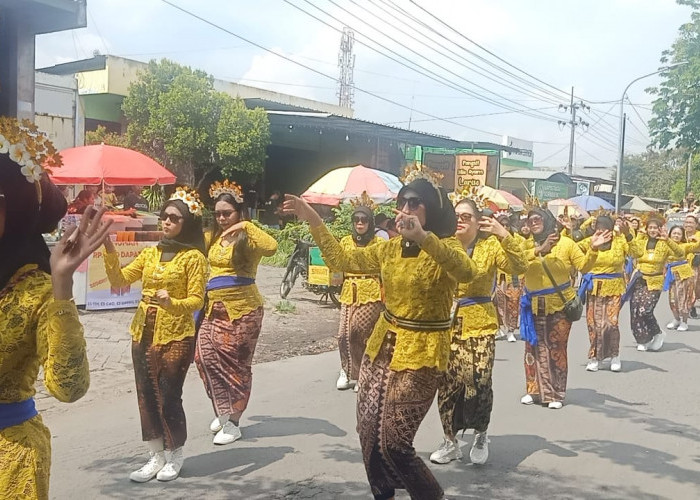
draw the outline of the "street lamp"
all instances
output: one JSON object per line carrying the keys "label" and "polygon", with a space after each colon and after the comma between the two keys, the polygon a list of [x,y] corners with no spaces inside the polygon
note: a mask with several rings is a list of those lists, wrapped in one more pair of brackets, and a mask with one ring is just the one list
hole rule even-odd
{"label": "street lamp", "polygon": [[618,165],[616,171],[616,186],[615,209],[618,213],[620,209],[621,187],[621,177],[624,157],[624,136],[623,132],[624,126],[624,113],[623,115],[624,99],[626,94],[631,85],[642,79],[655,75],[672,68],[689,63],[686,61],[682,61],[668,66],[663,67],[658,70],[634,79],[625,87],[620,100],[619,123]]}

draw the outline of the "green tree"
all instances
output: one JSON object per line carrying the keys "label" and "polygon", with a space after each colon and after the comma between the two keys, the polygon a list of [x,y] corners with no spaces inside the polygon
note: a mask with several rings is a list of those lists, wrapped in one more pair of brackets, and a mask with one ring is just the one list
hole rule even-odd
{"label": "green tree", "polygon": [[99,125],[95,131],[87,131],[85,135],[85,145],[92,145],[103,144],[123,147],[128,147],[128,142],[126,136],[110,132],[102,125]]}
{"label": "green tree", "polygon": [[234,176],[238,172],[256,175],[262,173],[264,167],[265,151],[270,139],[269,124],[264,110],[247,110],[242,100],[233,98],[214,89],[212,77],[203,72],[163,59],[159,62],[151,61],[148,67],[130,87],[122,107],[128,121],[127,138],[130,145],[156,159],[176,174],[180,182],[196,185],[219,175]]}
{"label": "green tree", "polygon": [[684,197],[687,151],[675,149],[658,151],[650,150],[640,154],[626,156],[622,173],[623,192],[656,198],[680,200]]}
{"label": "green tree", "polygon": [[652,117],[649,123],[650,135],[653,144],[663,149],[681,147],[696,152],[700,145],[700,24],[700,2],[696,0],[677,0],[678,4],[691,6],[692,10],[690,21],[679,28],[678,36],[670,49],[663,51],[660,61],[663,66],[685,63],[660,72],[662,81],[658,87],[647,89],[651,94],[657,96],[653,102]]}

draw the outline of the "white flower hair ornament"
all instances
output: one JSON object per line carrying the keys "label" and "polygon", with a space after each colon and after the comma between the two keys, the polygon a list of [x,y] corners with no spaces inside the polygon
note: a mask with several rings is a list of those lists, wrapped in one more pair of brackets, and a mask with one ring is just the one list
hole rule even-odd
{"label": "white flower hair ornament", "polygon": [[447,194],[449,198],[455,206],[465,199],[469,199],[475,204],[476,208],[479,212],[482,212],[489,207],[490,199],[483,193],[481,188],[473,186],[471,187],[464,187],[462,190]]}
{"label": "white flower hair ornament", "polygon": [[222,182],[218,182],[218,181],[211,185],[209,189],[209,193],[210,197],[214,200],[222,194],[230,194],[234,198],[237,203],[243,203],[244,201],[243,192],[241,187],[235,182],[231,182],[227,179]]}
{"label": "white flower hair ornament", "polygon": [[196,216],[202,216],[202,209],[203,205],[197,193],[192,189],[185,186],[181,186],[176,188],[175,192],[170,196],[169,201],[179,200],[186,204],[189,212]]}
{"label": "white flower hair ornament", "polygon": [[13,117],[0,116],[0,154],[7,154],[12,161],[20,167],[20,172],[26,178],[27,182],[35,184],[39,203],[42,198],[40,181],[44,173],[50,173],[52,168],[60,167],[62,163],[61,157],[51,142],[44,134],[40,132],[37,126],[28,120],[20,121]]}

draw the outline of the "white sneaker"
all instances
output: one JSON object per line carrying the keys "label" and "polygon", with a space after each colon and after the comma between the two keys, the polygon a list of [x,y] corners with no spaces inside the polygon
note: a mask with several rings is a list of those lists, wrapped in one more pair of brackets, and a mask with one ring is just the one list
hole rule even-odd
{"label": "white sneaker", "polygon": [[474,440],[470,452],[470,459],[472,463],[481,465],[486,463],[489,453],[488,446],[489,440],[486,431],[482,432],[474,432]]}
{"label": "white sneaker", "polygon": [[660,350],[663,345],[665,337],[665,333],[660,333],[656,335],[655,335],[652,340],[648,345],[647,343],[647,349],[651,351],[656,351]]}
{"label": "white sneaker", "polygon": [[175,479],[179,476],[184,460],[182,446],[170,453],[170,458],[163,468],[157,473],[157,480],[162,481],[170,481]]}
{"label": "white sneaker", "polygon": [[675,318],[673,321],[669,322],[666,326],[667,329],[674,329],[678,328],[681,323],[679,320],[675,320]]}
{"label": "white sneaker", "polygon": [[677,329],[677,331],[682,332],[688,331],[688,324],[685,322],[681,322]]}
{"label": "white sneaker", "polygon": [[230,444],[241,438],[242,436],[240,428],[230,421],[227,421],[221,429],[215,436],[213,439],[213,444],[220,445]]}
{"label": "white sneaker", "polygon": [[156,453],[151,453],[147,463],[139,469],[133,472],[129,476],[130,480],[141,483],[150,481],[152,479],[163,469],[166,464],[166,462],[164,450]]}
{"label": "white sneaker", "polygon": [[637,347],[637,351],[647,351],[647,344],[638,344]]}
{"label": "white sneaker", "polygon": [[618,356],[619,357],[614,357],[611,359],[610,370],[613,372],[620,372],[622,367],[620,357]]}
{"label": "white sneaker", "polygon": [[563,403],[560,401],[549,402],[548,407],[550,409],[560,409],[563,407]]}
{"label": "white sneaker", "polygon": [[212,433],[216,433],[220,431],[222,428],[222,426],[220,422],[219,417],[215,417],[212,421],[210,425],[210,430]]}
{"label": "white sneaker", "polygon": [[530,405],[534,403],[534,400],[532,396],[528,394],[521,398],[520,403],[526,405]]}
{"label": "white sneaker", "polygon": [[507,339],[508,342],[517,342],[514,332],[510,331],[512,332],[508,332]]}
{"label": "white sneaker", "polygon": [[338,390],[346,390],[350,388],[351,384],[349,379],[346,373],[342,368],[339,373],[339,376],[336,383],[336,386]]}
{"label": "white sneaker", "polygon": [[499,328],[496,333],[495,338],[495,340],[502,340],[506,338],[506,334],[503,330]]}
{"label": "white sneaker", "polygon": [[590,359],[587,364],[586,369],[588,371],[593,372],[597,372],[599,368],[599,364],[597,359]]}
{"label": "white sneaker", "polygon": [[457,459],[461,459],[463,455],[456,440],[453,441],[445,438],[442,445],[434,452],[430,456],[430,461],[437,464],[446,464]]}
{"label": "white sneaker", "polygon": [[357,383],[356,382],[353,388],[353,390],[355,393],[359,393],[359,384]]}

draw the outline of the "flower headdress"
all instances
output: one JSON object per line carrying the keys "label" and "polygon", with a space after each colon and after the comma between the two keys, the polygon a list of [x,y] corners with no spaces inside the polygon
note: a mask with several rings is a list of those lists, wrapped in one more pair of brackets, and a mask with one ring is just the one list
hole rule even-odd
{"label": "flower headdress", "polygon": [[45,172],[50,173],[51,169],[62,165],[61,157],[49,139],[39,131],[37,126],[28,120],[19,121],[15,118],[0,116],[0,154],[9,154],[9,158],[20,166],[20,170],[29,183],[34,183],[36,187],[38,200],[41,204],[41,190],[40,181],[42,176]]}
{"label": "flower headdress", "polygon": [[642,214],[640,219],[644,226],[647,226],[650,221],[658,221],[662,225],[666,225],[666,220],[665,216],[661,213],[657,211],[650,211]]}
{"label": "flower headdress", "polygon": [[506,209],[501,209],[503,210],[497,210],[494,214],[494,218],[498,219],[502,217],[510,217],[511,215],[511,211]]}
{"label": "flower headdress", "polygon": [[185,186],[181,186],[176,188],[175,192],[170,196],[169,201],[178,200],[186,204],[190,213],[196,216],[201,216],[203,204],[202,203],[197,192],[190,188]]}
{"label": "flower headdress", "polygon": [[406,167],[404,171],[404,176],[399,179],[405,184],[408,184],[419,179],[423,179],[429,182],[434,188],[438,189],[444,176],[443,174],[434,171],[422,164],[417,162],[414,164]]}
{"label": "flower headdress", "polygon": [[524,202],[524,209],[526,213],[536,208],[547,209],[547,202],[541,202],[537,197],[531,196],[527,196]]}
{"label": "flower headdress", "polygon": [[366,191],[363,191],[361,195],[358,197],[350,200],[350,204],[355,208],[362,206],[366,207],[373,211],[375,210],[377,206],[375,202],[371,198]]}
{"label": "flower headdress", "polygon": [[465,187],[458,191],[448,194],[448,196],[455,206],[465,199],[469,199],[475,204],[476,208],[479,212],[482,212],[489,207],[490,201],[488,197],[483,193],[481,187],[472,186],[470,187]]}
{"label": "flower headdress", "polygon": [[237,203],[243,203],[244,201],[243,192],[241,187],[237,184],[226,179],[222,182],[216,182],[210,186],[209,190],[210,198],[215,199],[222,194],[226,193],[231,195]]}

